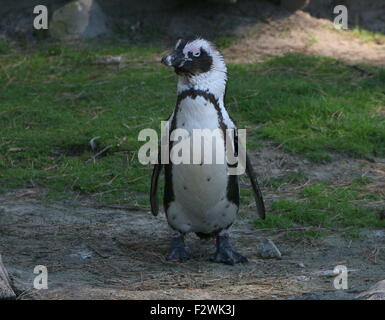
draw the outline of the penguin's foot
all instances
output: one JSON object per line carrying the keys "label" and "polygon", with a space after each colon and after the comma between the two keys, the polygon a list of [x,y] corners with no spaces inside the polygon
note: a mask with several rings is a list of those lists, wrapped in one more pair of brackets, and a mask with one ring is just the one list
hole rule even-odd
{"label": "penguin's foot", "polygon": [[169,251],[165,256],[166,260],[178,260],[182,262],[184,262],[190,259],[190,254],[187,246],[185,245],[184,241],[184,237],[183,235],[173,236],[171,243],[171,247]]}
{"label": "penguin's foot", "polygon": [[219,263],[229,264],[230,265],[234,265],[238,263],[243,263],[248,262],[248,259],[244,256],[239,253],[233,248],[228,234],[224,234],[226,235],[218,235],[216,241],[216,245],[217,249],[215,254],[214,255],[211,259],[211,261]]}

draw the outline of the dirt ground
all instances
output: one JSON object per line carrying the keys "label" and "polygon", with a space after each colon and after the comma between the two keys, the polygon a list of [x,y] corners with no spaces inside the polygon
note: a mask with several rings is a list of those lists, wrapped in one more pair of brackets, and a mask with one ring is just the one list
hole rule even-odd
{"label": "dirt ground", "polygon": [[301,53],[309,55],[326,56],[352,63],[363,63],[375,65],[383,65],[385,62],[385,43],[382,41],[365,41],[368,40],[353,35],[351,30],[337,30],[331,21],[324,19],[320,19],[313,17],[308,13],[301,11],[297,11],[289,16],[280,17],[281,13],[272,16],[272,18],[258,23],[242,27],[237,30],[239,37],[231,46],[224,51],[224,55],[228,61],[239,62],[257,62],[263,60],[264,57],[279,56],[290,52]]}
{"label": "dirt ground", "polygon": [[[256,230],[251,223],[257,216],[251,204],[242,204],[248,213],[239,218],[233,229],[233,240],[238,250],[249,257],[248,264],[230,266],[213,263],[207,260],[214,251],[214,240],[201,240],[192,234],[187,241],[194,258],[186,263],[168,262],[163,258],[169,244],[169,230],[163,213],[154,218],[148,210],[127,210],[123,208],[101,207],[87,199],[51,203],[46,200],[44,190],[33,188],[9,193],[0,197],[0,251],[20,299],[283,299],[355,299],[356,295],[384,278],[385,244],[385,230],[361,230],[366,236],[364,240],[350,240],[334,232],[319,240],[290,241],[284,238],[285,230]],[[330,164],[316,165],[298,157],[288,155],[276,149],[266,147],[255,154],[256,168],[261,176],[282,176],[288,170],[305,170],[311,182],[322,180],[333,180],[341,183],[360,173],[374,179],[373,184],[383,183],[383,175],[385,171],[385,159],[378,159],[374,162],[336,157]],[[257,248],[267,238],[271,238],[282,252],[282,259],[261,259],[257,253]],[[33,290],[32,285],[34,277],[33,270],[36,265],[45,265],[49,269],[48,290]],[[332,271],[336,265],[345,265],[349,268],[348,290],[335,290],[333,286],[334,277]],[[295,190],[296,186],[291,185],[275,191],[265,190],[266,202],[278,197],[283,198],[292,196],[289,190]]]}

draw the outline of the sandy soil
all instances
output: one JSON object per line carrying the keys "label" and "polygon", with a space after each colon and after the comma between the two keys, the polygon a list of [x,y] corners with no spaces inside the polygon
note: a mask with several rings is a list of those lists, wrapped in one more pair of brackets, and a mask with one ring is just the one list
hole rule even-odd
{"label": "sandy soil", "polygon": [[[257,216],[252,209],[252,204],[243,204],[247,214],[239,218],[233,229],[233,237],[236,247],[250,258],[248,264],[228,266],[207,261],[214,250],[214,241],[203,241],[192,235],[187,239],[194,258],[186,263],[168,262],[163,258],[168,246],[169,232],[163,213],[154,218],[147,210],[125,210],[121,208],[101,207],[85,199],[81,200],[50,203],[45,200],[44,191],[39,189],[26,189],[0,196],[0,251],[20,299],[281,299],[354,299],[357,294],[384,278],[384,262],[385,230],[363,230],[366,240],[350,240],[342,237],[337,233],[332,233],[320,240],[295,242],[285,239],[285,230],[256,230],[251,223]],[[380,158],[377,162],[337,158],[328,165],[316,165],[294,156],[290,156],[272,148],[258,151],[257,169],[262,177],[266,175],[281,176],[288,170],[296,170],[300,168],[308,173],[311,181],[332,179],[341,183],[360,173],[370,175],[377,184],[385,172],[385,165]],[[334,290],[331,269],[342,264],[350,268],[349,289],[344,291]],[[267,237],[271,238],[283,253],[282,259],[260,259],[257,254],[257,248]],[[36,265],[46,265],[49,273],[49,290],[32,290],[33,270]],[[278,191],[264,190],[268,202],[277,197],[291,197],[283,185]],[[296,189],[292,184],[288,189]]]}
{"label": "sandy soil", "polygon": [[352,63],[363,63],[375,65],[385,65],[385,41],[369,42],[354,36],[351,30],[336,30],[332,22],[325,19],[318,19],[303,11],[297,11],[291,15],[281,17],[282,13],[277,13],[263,23],[250,24],[249,26],[241,27],[237,30],[238,38],[231,46],[224,51],[224,55],[228,61],[241,62],[256,62],[261,61],[264,57],[277,56],[291,52],[302,53],[310,55],[326,56]]}

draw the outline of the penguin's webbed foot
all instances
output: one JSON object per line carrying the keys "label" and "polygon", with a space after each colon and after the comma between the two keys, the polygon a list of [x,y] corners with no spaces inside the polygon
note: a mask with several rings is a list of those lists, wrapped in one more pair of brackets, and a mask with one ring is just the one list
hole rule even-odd
{"label": "penguin's webbed foot", "polygon": [[219,263],[229,264],[230,265],[234,265],[238,263],[243,263],[248,262],[248,259],[244,256],[239,253],[233,248],[228,234],[224,234],[226,235],[218,235],[216,241],[216,245],[217,249],[215,254],[214,255],[211,259],[211,261]]}
{"label": "penguin's webbed foot", "polygon": [[183,235],[179,235],[172,238],[171,244],[171,248],[165,256],[166,260],[178,260],[182,262],[184,262],[190,259],[190,254],[188,248],[185,244],[184,241],[184,237]]}

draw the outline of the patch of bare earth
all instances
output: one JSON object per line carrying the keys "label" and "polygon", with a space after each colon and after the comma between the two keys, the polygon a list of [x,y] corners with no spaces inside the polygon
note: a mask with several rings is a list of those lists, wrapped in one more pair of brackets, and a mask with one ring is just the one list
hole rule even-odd
{"label": "patch of bare earth", "polygon": [[[366,240],[349,240],[334,232],[319,240],[290,241],[283,237],[288,230],[256,230],[252,223],[257,217],[253,205],[244,203],[243,211],[248,213],[240,217],[233,227],[234,245],[249,258],[249,263],[233,266],[211,263],[208,259],[214,251],[214,241],[203,241],[191,234],[186,243],[191,248],[193,259],[185,263],[169,262],[164,259],[169,243],[169,231],[164,215],[153,217],[148,210],[126,210],[122,208],[102,207],[86,200],[50,203],[45,200],[44,192],[38,189],[28,189],[1,195],[0,200],[0,250],[5,264],[13,280],[13,287],[21,299],[228,299],[352,299],[359,293],[383,278],[383,264],[385,260],[385,253],[378,248],[385,247],[385,230],[364,230]],[[348,159],[340,157],[326,165],[314,165],[300,157],[289,155],[271,147],[265,147],[254,155],[254,163],[261,177],[280,177],[293,170],[303,170],[311,183],[318,180],[331,180],[337,184],[348,182],[353,176],[364,174],[373,178],[376,183],[384,178],[385,163]],[[331,270],[342,263],[350,269],[348,290],[340,291],[334,289]],[[267,237],[271,238],[282,252],[282,259],[261,259],[257,253],[257,248]],[[48,290],[33,290],[34,268],[37,264],[47,266],[49,274]],[[265,187],[264,192],[268,203],[274,199],[295,197],[294,191],[301,185],[282,185],[276,191]]]}
{"label": "patch of bare earth", "polygon": [[336,30],[332,22],[328,20],[316,18],[305,12],[301,11],[297,11],[290,16],[271,18],[264,23],[263,22],[238,29],[239,39],[234,41],[232,45],[224,51],[227,60],[235,62],[254,62],[262,60],[265,56],[279,56],[289,52],[301,53],[311,55],[326,56],[352,63],[364,63],[376,65],[381,65],[385,64],[385,43],[368,42],[353,35],[351,30]]}

